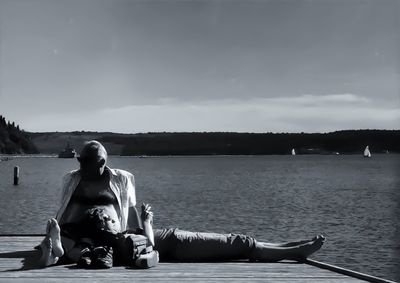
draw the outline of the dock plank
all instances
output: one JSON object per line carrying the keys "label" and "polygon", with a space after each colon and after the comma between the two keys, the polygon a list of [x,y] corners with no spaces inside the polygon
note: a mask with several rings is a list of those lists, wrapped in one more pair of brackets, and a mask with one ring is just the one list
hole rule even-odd
{"label": "dock plank", "polygon": [[146,270],[123,267],[117,267],[107,270],[94,270],[76,269],[74,265],[61,265],[40,269],[33,269],[21,270],[23,263],[33,259],[35,254],[33,247],[41,242],[41,237],[8,236],[0,238],[0,282],[37,282],[45,280],[49,282],[81,282],[88,279],[92,282],[103,282],[108,279],[120,282],[131,282],[135,280],[142,282],[186,282],[190,281],[194,283],[199,282],[276,282],[321,282],[325,283],[358,282],[363,281],[306,264],[289,262],[271,263],[251,263],[243,261],[212,263],[176,263],[162,262],[155,268]]}

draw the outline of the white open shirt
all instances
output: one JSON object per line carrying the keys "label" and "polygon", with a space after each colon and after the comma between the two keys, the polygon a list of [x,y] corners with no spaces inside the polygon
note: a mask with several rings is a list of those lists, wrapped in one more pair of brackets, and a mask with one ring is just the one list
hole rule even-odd
{"label": "white open shirt", "polygon": [[[137,215],[129,215],[129,213],[137,213],[135,208],[130,211],[130,207],[135,207],[136,203],[135,184],[134,175],[124,170],[114,169],[107,167],[106,168],[110,173],[109,187],[115,195],[119,206],[119,218],[121,225],[121,232],[122,232],[128,229],[135,229],[141,226],[137,223],[134,227],[128,227],[128,218],[131,217],[135,220],[137,219]],[[80,170],[79,170],[74,170],[66,174],[63,179],[62,185],[61,202],[61,206],[57,213],[56,218],[59,223],[68,205],[71,198],[81,179]]]}

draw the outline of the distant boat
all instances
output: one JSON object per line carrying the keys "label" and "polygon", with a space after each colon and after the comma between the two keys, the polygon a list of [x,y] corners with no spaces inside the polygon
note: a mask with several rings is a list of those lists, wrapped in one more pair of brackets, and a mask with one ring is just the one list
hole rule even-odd
{"label": "distant boat", "polygon": [[75,149],[72,148],[69,143],[68,143],[64,150],[59,153],[58,156],[60,158],[74,158],[76,157],[76,153]]}
{"label": "distant boat", "polygon": [[364,151],[363,156],[366,157],[370,158],[371,157],[371,153],[369,149],[369,145],[368,147],[367,145]]}
{"label": "distant boat", "polygon": [[296,152],[294,148],[291,150],[291,155],[296,155]]}

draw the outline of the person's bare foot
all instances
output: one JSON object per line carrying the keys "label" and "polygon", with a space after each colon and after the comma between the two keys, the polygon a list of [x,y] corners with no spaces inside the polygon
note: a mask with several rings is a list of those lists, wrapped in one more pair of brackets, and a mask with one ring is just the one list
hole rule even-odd
{"label": "person's bare foot", "polygon": [[40,264],[38,265],[44,267],[49,266],[54,264],[58,262],[59,257],[55,256],[53,252],[52,240],[51,239],[49,236],[46,236],[44,240],[42,242],[40,246],[41,253],[42,253],[38,263]]}
{"label": "person's bare foot", "polygon": [[319,235],[308,241],[299,241],[300,245],[290,246],[279,246],[273,245],[266,243],[260,242],[256,242],[256,247],[254,251],[250,254],[250,260],[255,261],[274,262],[287,259],[296,260],[302,260],[308,257],[320,249],[325,241],[325,236]]}
{"label": "person's bare foot", "polygon": [[297,249],[296,253],[293,258],[296,259],[305,259],[309,257],[312,254],[319,250],[322,246],[326,239],[323,235],[319,235],[315,237],[308,243],[303,244],[298,246]]}
{"label": "person's bare foot", "polygon": [[316,236],[311,239],[305,240],[301,240],[292,242],[276,243],[271,243],[263,242],[266,246],[277,247],[293,247],[309,243],[314,241],[320,236]]}
{"label": "person's bare foot", "polygon": [[56,219],[52,218],[48,220],[47,227],[46,231],[48,236],[50,236],[52,247],[52,253],[57,257],[61,257],[64,253],[64,249],[63,251],[60,233],[60,228]]}

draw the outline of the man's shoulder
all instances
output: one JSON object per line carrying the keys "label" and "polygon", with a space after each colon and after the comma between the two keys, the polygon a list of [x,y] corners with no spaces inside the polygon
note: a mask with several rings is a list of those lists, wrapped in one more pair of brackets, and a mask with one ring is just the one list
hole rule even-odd
{"label": "man's shoulder", "polygon": [[63,178],[65,179],[69,179],[79,175],[79,169],[75,169],[77,170],[73,170],[65,174]]}
{"label": "man's shoulder", "polygon": [[133,179],[134,177],[135,176],[131,173],[125,170],[119,169],[114,169],[108,168],[113,176],[118,178],[125,179]]}

